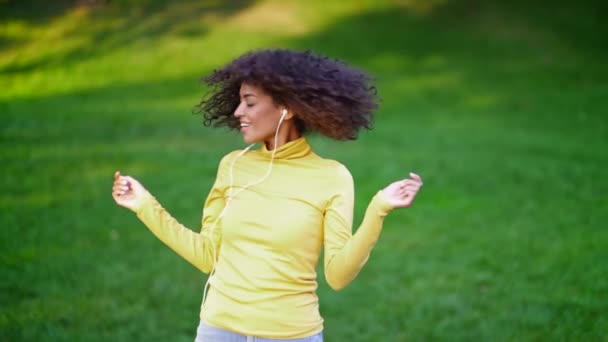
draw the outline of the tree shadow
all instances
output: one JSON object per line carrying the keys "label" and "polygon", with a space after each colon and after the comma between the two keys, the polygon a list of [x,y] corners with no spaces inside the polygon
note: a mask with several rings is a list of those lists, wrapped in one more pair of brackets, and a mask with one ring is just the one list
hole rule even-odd
{"label": "tree shadow", "polygon": [[[52,25],[55,21],[68,20],[82,21],[82,24],[69,26],[62,36],[77,42],[65,48],[40,53],[38,57],[26,62],[18,61],[0,67],[0,74],[11,74],[28,72],[40,68],[74,63],[98,57],[121,48],[169,37],[184,38],[203,37],[215,23],[245,9],[254,3],[254,0],[208,1],[189,1],[173,2],[166,0],[140,2],[121,1],[108,1],[101,4],[85,5],[75,1],[44,2],[38,1],[12,2],[6,4],[0,20],[8,22],[24,22],[32,27]],[[29,43],[28,39],[7,37],[0,34],[0,46],[4,49],[16,48]]]}
{"label": "tree shadow", "polygon": [[[460,1],[437,1],[420,9],[422,1],[405,1],[399,6],[356,14],[333,23],[322,31],[295,41],[295,45],[319,48],[334,55],[341,55],[363,62],[382,53],[392,53],[418,57],[437,52],[449,53],[457,57],[469,57],[472,53],[471,48],[486,50],[504,48],[496,52],[504,52],[508,49],[523,48],[522,53],[532,49],[543,49],[543,39],[568,49],[591,55],[595,54],[605,56],[608,52],[607,38],[608,26],[603,19],[608,12],[608,3],[593,0],[578,2],[564,1],[539,1],[533,2],[515,1],[507,2],[472,0]],[[551,16],[545,14],[550,6]]]}
{"label": "tree shadow", "polygon": [[[500,106],[508,112],[526,115],[547,104],[533,98],[528,89],[537,85],[541,91],[570,91],[580,86],[595,87],[606,75],[608,70],[602,63],[608,56],[608,26],[602,18],[608,13],[608,4],[600,1],[571,2],[567,1],[509,2],[471,0],[467,1],[438,1],[422,10],[416,8],[417,1],[408,1],[390,8],[355,14],[334,22],[322,31],[285,43],[299,49],[309,49],[340,58],[368,69],[377,76],[381,87],[388,88],[388,94],[419,103],[443,105],[466,111],[488,110]],[[572,102],[574,98],[547,93],[541,95],[559,103]],[[399,106],[396,101],[385,101],[391,111]],[[546,15],[547,8],[551,8],[551,15]],[[525,79],[529,86],[522,86]],[[448,91],[452,96],[446,97]]]}

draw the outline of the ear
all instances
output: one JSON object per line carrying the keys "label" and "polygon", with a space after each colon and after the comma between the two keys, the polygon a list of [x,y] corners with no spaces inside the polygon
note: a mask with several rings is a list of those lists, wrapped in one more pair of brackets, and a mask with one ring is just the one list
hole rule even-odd
{"label": "ear", "polygon": [[293,112],[287,108],[283,107],[281,109],[281,115],[285,115],[284,120],[290,120],[295,116]]}

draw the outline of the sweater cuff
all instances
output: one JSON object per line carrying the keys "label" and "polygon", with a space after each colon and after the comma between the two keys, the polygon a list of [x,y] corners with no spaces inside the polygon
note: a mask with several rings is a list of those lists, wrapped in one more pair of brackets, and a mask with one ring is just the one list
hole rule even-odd
{"label": "sweater cuff", "polygon": [[146,193],[144,194],[142,199],[138,204],[133,210],[137,216],[139,216],[147,209],[154,205],[153,204],[157,202],[155,198],[148,192],[146,190]]}
{"label": "sweater cuff", "polygon": [[383,217],[387,215],[388,213],[394,209],[394,208],[390,202],[385,198],[382,192],[382,190],[380,190],[373,198],[368,208],[373,209],[373,210],[376,214]]}

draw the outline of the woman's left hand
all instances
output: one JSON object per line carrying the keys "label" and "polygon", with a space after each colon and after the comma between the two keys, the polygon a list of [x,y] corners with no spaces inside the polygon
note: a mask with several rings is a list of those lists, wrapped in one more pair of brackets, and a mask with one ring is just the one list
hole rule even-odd
{"label": "woman's left hand", "polygon": [[410,172],[410,177],[393,183],[383,189],[382,193],[385,199],[396,208],[405,208],[411,206],[420,188],[423,184],[422,179],[416,174]]}

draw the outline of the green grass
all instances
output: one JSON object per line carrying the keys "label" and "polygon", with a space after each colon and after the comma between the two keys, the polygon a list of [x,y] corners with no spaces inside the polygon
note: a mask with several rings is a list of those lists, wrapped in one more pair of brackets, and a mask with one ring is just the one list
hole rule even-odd
{"label": "green grass", "polygon": [[608,28],[604,18],[608,8],[602,1],[392,1],[314,2],[250,1],[112,1],[96,6],[75,6],[73,1],[44,2],[0,0],[0,109],[1,215],[0,341],[193,341],[205,277],[156,240],[133,215],[112,203],[110,185],[116,168],[139,178],[178,219],[198,230],[202,205],[222,155],[243,145],[237,134],[202,127],[201,119],[189,113],[204,91],[198,80],[202,75],[252,48],[279,47],[315,50],[365,68],[377,77],[382,103],[374,129],[355,142],[339,143],[312,136],[312,144],[321,155],[341,160],[351,170],[357,185],[356,218],[360,219],[368,200],[380,187],[415,170],[426,182],[415,207],[391,214],[370,262],[351,286],[336,294],[320,279],[321,310],[326,320],[326,341],[608,341],[608,182],[605,171],[608,166]]}

